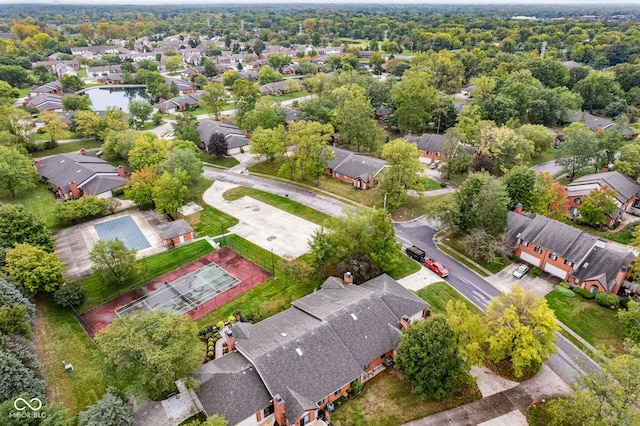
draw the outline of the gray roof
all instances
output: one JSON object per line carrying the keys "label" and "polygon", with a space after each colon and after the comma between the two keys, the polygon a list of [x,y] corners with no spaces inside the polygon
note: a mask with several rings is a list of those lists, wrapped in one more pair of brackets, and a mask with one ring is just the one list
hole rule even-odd
{"label": "gray roof", "polygon": [[608,292],[614,287],[617,274],[623,267],[626,267],[636,259],[632,252],[625,255],[612,252],[600,247],[593,247],[585,259],[571,275],[582,281],[599,281]]}
{"label": "gray roof", "polygon": [[168,109],[175,108],[179,106],[186,106],[186,105],[190,106],[198,104],[200,95],[196,93],[192,94],[188,94],[172,98],[164,101],[156,105],[155,104],[155,108],[162,109]]}
{"label": "gray roof", "polygon": [[189,224],[183,219],[178,219],[178,220],[171,222],[166,226],[163,229],[159,234],[161,239],[165,240],[180,236],[194,231]]}
{"label": "gray roof", "polygon": [[443,135],[423,133],[419,138],[417,142],[418,149],[423,150],[442,152],[444,149],[442,144],[450,138]]}
{"label": "gray roof", "polygon": [[295,109],[287,107],[283,107],[282,110],[284,110],[285,114],[285,123],[289,123],[293,121],[298,121],[299,117],[298,118],[299,112],[297,109]]}
{"label": "gray roof", "polygon": [[98,195],[126,185],[128,180],[119,176],[102,176],[98,175],[86,182],[78,186],[85,192],[85,195]]}
{"label": "gray roof", "polygon": [[[508,216],[509,225],[508,223],[507,233],[512,233],[518,229],[518,234],[507,236],[507,239],[513,241],[519,238],[534,245],[538,245],[561,256],[566,259],[575,263],[579,262],[586,256],[599,239],[592,235],[558,221],[539,215],[522,216],[521,218],[516,218],[516,213],[510,212]],[[510,222],[516,220],[516,224],[512,226]]]}
{"label": "gray roof", "polygon": [[605,118],[599,117],[593,115],[588,112],[584,112],[579,110],[571,110],[567,112],[567,117],[566,121],[571,123],[576,122],[581,122],[587,125],[592,131],[596,131],[600,129],[604,129],[613,128],[615,124],[613,121]]}
{"label": "gray roof", "polygon": [[207,363],[189,374],[200,381],[201,385],[196,393],[207,415],[219,414],[225,418],[231,425],[235,425],[265,408],[271,404],[271,397],[252,364],[238,352],[233,352]]}
{"label": "gray roof", "polygon": [[203,120],[198,125],[198,131],[200,135],[200,140],[207,143],[213,133],[219,133],[223,134],[228,144],[229,149],[245,146],[249,145],[249,140],[244,132],[234,125],[230,123],[210,120]]}
{"label": "gray roof", "polygon": [[568,195],[571,196],[584,195],[588,194],[597,187],[607,187],[616,191],[616,198],[620,203],[624,203],[640,192],[640,184],[629,177],[618,172],[613,171],[602,173],[585,175],[571,182],[567,187]]}
{"label": "gray roof", "polygon": [[89,185],[89,179],[97,175],[104,177],[119,177],[117,169],[105,161],[93,155],[86,155],[67,153],[44,158],[39,161],[38,173],[50,183],[57,187],[62,188],[65,192],[69,192],[69,183],[76,182],[80,188],[85,185],[93,189],[100,187],[99,189],[105,189],[107,181],[117,185],[112,188],[116,188],[125,184],[117,180],[106,181]]}
{"label": "gray roof", "polygon": [[52,91],[55,91],[56,89],[61,90],[63,89],[62,85],[59,80],[58,82],[57,80],[37,87],[31,90],[32,93],[48,93]]}
{"label": "gray roof", "polygon": [[59,109],[63,109],[62,102],[62,96],[57,94],[49,93],[41,93],[26,100],[24,105],[31,104],[40,111],[46,110]]}
{"label": "gray roof", "polygon": [[366,182],[369,182],[369,174],[376,175],[382,170],[386,163],[384,160],[379,159],[361,154],[357,154],[340,148],[334,148],[332,151],[336,157],[328,162],[328,168],[337,173],[354,178],[359,178]]}

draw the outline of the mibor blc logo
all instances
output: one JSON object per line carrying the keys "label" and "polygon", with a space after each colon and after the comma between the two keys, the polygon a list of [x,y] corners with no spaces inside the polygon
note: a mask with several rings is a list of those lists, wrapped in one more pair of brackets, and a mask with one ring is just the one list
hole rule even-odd
{"label": "mibor blc logo", "polygon": [[[36,397],[29,400],[20,397],[14,400],[14,407],[17,411],[9,414],[10,417],[17,418],[42,418],[46,417],[46,412],[39,413],[38,411],[42,408],[43,404],[41,400]],[[31,411],[25,411],[28,407]]]}

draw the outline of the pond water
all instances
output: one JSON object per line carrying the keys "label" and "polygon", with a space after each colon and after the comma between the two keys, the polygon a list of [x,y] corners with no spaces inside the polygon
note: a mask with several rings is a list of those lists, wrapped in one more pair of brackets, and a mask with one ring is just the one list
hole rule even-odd
{"label": "pond water", "polygon": [[145,93],[145,88],[139,87],[137,88],[92,88],[85,91],[86,94],[90,97],[95,111],[105,111],[107,107],[114,106],[128,113],[128,103],[132,100],[143,100],[150,101],[150,97]]}

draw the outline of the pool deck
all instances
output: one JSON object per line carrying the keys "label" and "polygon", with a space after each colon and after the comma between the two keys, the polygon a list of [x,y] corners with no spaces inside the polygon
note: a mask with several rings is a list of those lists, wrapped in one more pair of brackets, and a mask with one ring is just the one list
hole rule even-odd
{"label": "pool deck", "polygon": [[115,311],[137,299],[163,287],[168,282],[172,282],[181,277],[213,262],[241,281],[237,285],[202,304],[185,314],[194,320],[203,316],[268,279],[271,275],[254,263],[242,257],[228,248],[223,248],[173,271],[121,296],[95,308],[81,315],[92,331],[90,338],[106,327],[118,317]]}

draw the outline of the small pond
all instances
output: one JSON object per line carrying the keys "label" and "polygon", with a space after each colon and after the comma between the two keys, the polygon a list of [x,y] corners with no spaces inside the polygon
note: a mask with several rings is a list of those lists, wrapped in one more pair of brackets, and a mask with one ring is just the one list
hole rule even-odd
{"label": "small pond", "polygon": [[128,113],[128,105],[131,100],[142,100],[151,101],[150,97],[145,93],[145,88],[141,87],[134,88],[92,88],[85,91],[86,94],[90,97],[95,111],[105,111],[107,107],[114,106]]}

